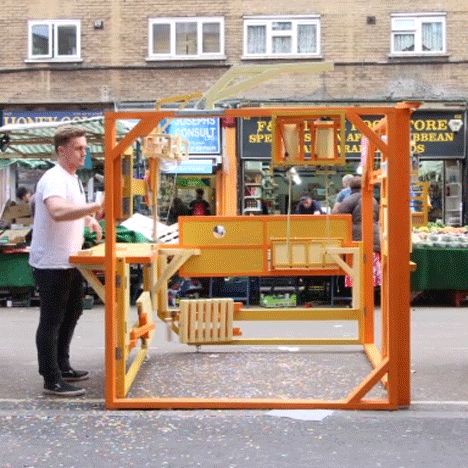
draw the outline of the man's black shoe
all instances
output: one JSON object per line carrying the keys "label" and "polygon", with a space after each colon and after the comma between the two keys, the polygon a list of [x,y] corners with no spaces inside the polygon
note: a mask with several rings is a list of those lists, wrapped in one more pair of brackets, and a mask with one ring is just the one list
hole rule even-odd
{"label": "man's black shoe", "polygon": [[85,389],[79,388],[62,381],[56,383],[50,384],[44,383],[44,389],[43,393],[47,395],[52,395],[65,397],[74,396],[80,396],[86,393]]}
{"label": "man's black shoe", "polygon": [[78,381],[87,380],[89,377],[89,373],[88,371],[80,370],[69,369],[61,372],[62,376],[62,379],[67,382]]}

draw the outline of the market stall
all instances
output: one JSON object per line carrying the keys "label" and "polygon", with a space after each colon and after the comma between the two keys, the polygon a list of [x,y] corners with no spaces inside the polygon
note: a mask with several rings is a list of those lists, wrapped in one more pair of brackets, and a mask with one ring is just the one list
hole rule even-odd
{"label": "market stall", "polygon": [[468,294],[468,229],[461,228],[446,227],[440,224],[429,223],[429,225],[413,229],[413,249],[411,255],[412,261],[417,264],[417,268],[411,275],[411,288],[412,292],[429,291],[447,291],[454,305],[459,306]]}

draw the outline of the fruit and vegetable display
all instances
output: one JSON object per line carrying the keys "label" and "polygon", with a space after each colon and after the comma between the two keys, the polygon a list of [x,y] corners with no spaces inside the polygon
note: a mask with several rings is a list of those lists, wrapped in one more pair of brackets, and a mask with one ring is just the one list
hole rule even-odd
{"label": "fruit and vegetable display", "polygon": [[439,222],[434,223],[430,222],[425,226],[421,226],[413,229],[412,236],[412,242],[414,246],[448,248],[468,248],[468,226],[458,227],[446,226]]}

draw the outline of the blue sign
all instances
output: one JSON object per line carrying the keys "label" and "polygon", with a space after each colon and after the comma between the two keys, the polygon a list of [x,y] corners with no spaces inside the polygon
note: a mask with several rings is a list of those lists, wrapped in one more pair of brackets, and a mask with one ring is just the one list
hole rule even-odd
{"label": "blue sign", "polygon": [[[221,150],[220,133],[220,119],[215,117],[208,118],[179,118],[170,120],[170,121],[164,132],[173,135],[177,135],[189,142],[189,154],[197,155],[220,154]],[[163,121],[160,125],[164,125]]]}
{"label": "blue sign", "polygon": [[162,172],[168,174],[213,174],[213,159],[193,159],[191,160],[186,160],[182,161],[178,164],[176,163],[172,163],[162,162],[160,167]]}
{"label": "blue sign", "polygon": [[3,125],[12,124],[25,124],[51,122],[60,122],[64,123],[93,117],[100,117],[103,115],[102,111],[55,111],[13,111],[3,110]]}

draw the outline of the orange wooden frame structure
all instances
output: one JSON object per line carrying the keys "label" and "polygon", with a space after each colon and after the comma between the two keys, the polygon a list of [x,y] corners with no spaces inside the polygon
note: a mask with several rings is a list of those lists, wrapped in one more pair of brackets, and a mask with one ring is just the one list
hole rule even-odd
{"label": "orange wooden frame structure", "polygon": [[[381,212],[383,280],[381,296],[382,332],[380,349],[374,342],[373,303],[373,287],[367,283],[364,288],[365,322],[363,335],[365,352],[374,368],[369,375],[343,400],[277,399],[167,398],[118,398],[116,386],[117,332],[116,326],[117,274],[120,269],[115,240],[115,221],[120,218],[122,190],[121,157],[136,138],[146,137],[163,118],[197,117],[195,112],[188,113],[173,111],[129,112],[109,112],[105,114],[105,189],[106,235],[104,267],[105,271],[105,319],[106,325],[105,348],[105,400],[107,408],[301,408],[372,409],[395,409],[410,406],[410,327],[409,309],[410,298],[409,285],[410,245],[409,188],[410,116],[417,104],[403,103],[394,107],[347,107],[245,108],[213,111],[211,115],[231,118],[254,117],[270,117],[285,111],[305,115],[310,111],[315,115],[322,110],[325,114],[331,110],[342,112],[367,140],[362,189],[364,259],[372,259],[372,201],[374,184],[381,185]],[[235,128],[226,128],[226,156],[230,162],[217,178],[217,213],[226,216],[236,216],[236,165]],[[116,121],[120,119],[136,119],[139,123],[120,140],[116,141]],[[365,399],[366,394],[379,382],[384,382],[387,390],[387,399]],[[382,115],[380,123],[372,129],[367,126],[362,117]],[[372,261],[364,261],[364,278],[372,278]],[[381,153],[381,166],[374,171],[374,157],[377,150]],[[199,113],[201,118],[210,115],[207,111]]]}

